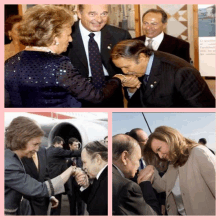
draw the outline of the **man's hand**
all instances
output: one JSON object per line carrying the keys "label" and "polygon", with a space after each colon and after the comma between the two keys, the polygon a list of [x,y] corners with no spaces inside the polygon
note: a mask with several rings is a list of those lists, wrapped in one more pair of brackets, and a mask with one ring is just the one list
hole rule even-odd
{"label": "man's hand", "polygon": [[138,178],[137,180],[138,184],[139,184],[144,181],[151,181],[152,184],[154,177],[154,167],[151,165],[149,165],[147,166],[142,170],[139,172]]}
{"label": "man's hand", "polygon": [[76,179],[77,184],[84,187],[85,188],[87,188],[89,185],[89,180],[87,175],[82,169],[78,168],[76,168],[75,181]]}
{"label": "man's hand", "polygon": [[132,89],[136,89],[140,88],[141,84],[141,83],[138,78],[139,77],[137,77],[133,75],[126,75],[125,78],[126,76],[126,80],[123,84],[124,87],[127,87]]}
{"label": "man's hand", "polygon": [[141,83],[137,77],[133,75],[125,75],[121,74],[118,74],[114,75],[114,77],[119,78],[121,81],[123,87],[127,87],[131,88],[136,89],[140,88],[141,84]]}
{"label": "man's hand", "polygon": [[50,201],[52,205],[51,208],[57,208],[59,204],[59,202],[53,195],[51,198],[50,196]]}

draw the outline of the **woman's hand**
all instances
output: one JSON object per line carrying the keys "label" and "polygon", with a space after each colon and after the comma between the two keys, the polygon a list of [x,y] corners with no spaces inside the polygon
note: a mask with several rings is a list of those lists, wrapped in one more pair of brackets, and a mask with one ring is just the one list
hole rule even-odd
{"label": "woman's hand", "polygon": [[89,185],[89,180],[87,175],[82,169],[78,168],[76,170],[75,179],[78,185],[83,186],[85,188],[87,188]]}
{"label": "woman's hand", "polygon": [[139,173],[137,181],[139,185],[140,183],[146,181],[150,181],[152,184],[154,177],[154,167],[151,165],[146,166],[143,170],[142,169]]}
{"label": "woman's hand", "polygon": [[138,78],[139,77],[137,77],[133,75],[129,75],[118,74],[114,75],[114,77],[119,78],[121,81],[123,87],[126,87],[131,88],[136,90],[136,89],[140,88],[141,84],[141,83]]}
{"label": "woman's hand", "polygon": [[51,208],[57,208],[59,204],[59,202],[53,195],[51,198],[50,196],[50,201],[52,205]]}

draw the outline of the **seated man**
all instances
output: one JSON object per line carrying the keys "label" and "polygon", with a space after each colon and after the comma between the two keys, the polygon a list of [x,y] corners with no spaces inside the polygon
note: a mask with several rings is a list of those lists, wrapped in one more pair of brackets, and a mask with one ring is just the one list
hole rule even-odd
{"label": "seated man", "polygon": [[[108,215],[108,185],[107,187],[108,179],[108,149],[103,143],[98,141],[94,141],[87,144],[83,149],[81,155],[81,159],[83,164],[83,168],[84,172],[78,169],[78,172],[75,177],[78,184],[82,186],[80,189],[81,191],[81,196],[84,201],[87,205],[87,210],[90,215]],[[93,183],[89,183],[89,179],[93,181]]]}
{"label": "seated man", "polygon": [[128,40],[120,42],[113,48],[111,56],[113,62],[117,67],[121,68],[124,74],[131,74],[137,76],[142,83],[140,89],[134,88],[128,88],[129,96],[128,107],[215,107],[215,99],[208,87],[208,86],[201,76],[198,70],[197,70],[190,64],[182,59],[170,54],[158,51],[153,51],[147,48],[142,41],[136,40]]}
{"label": "seated man", "polygon": [[123,134],[113,136],[112,140],[113,146],[113,196],[113,215],[153,215],[160,214],[160,210],[159,205],[150,182],[153,176],[153,170],[146,175],[144,179],[143,178],[140,183],[138,180],[139,185],[128,178],[133,178],[135,175],[139,166],[139,161],[141,158],[141,149],[137,141],[131,137]]}

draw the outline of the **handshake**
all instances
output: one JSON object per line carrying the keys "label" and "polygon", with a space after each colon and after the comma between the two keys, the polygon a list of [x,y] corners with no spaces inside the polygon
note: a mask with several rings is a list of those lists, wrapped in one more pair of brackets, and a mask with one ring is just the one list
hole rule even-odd
{"label": "handshake", "polygon": [[77,167],[74,166],[73,169],[73,174],[71,175],[75,176],[75,179],[78,185],[83,186],[85,188],[86,188],[90,185],[88,176],[87,175],[81,168]]}

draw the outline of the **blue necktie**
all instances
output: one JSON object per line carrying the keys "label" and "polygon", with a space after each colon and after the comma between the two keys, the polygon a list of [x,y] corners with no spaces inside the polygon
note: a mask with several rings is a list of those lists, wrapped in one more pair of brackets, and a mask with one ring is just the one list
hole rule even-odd
{"label": "blue necktie", "polygon": [[144,165],[142,159],[140,159],[139,162],[140,162],[140,166],[141,170],[144,169]]}
{"label": "blue necktie", "polygon": [[96,41],[94,39],[95,34],[94,33],[90,33],[89,36],[90,37],[88,45],[89,53],[89,58],[91,70],[92,76],[92,83],[97,89],[102,88],[102,87],[105,82],[105,78],[102,63],[101,55],[99,51],[98,45]]}

